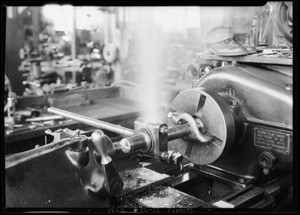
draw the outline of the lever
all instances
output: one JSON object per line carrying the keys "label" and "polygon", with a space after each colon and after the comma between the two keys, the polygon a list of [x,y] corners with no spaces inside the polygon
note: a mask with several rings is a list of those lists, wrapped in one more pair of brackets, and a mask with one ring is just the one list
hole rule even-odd
{"label": "lever", "polygon": [[104,134],[101,130],[96,130],[92,133],[91,137],[92,141],[94,144],[96,148],[98,153],[101,157],[101,163],[103,167],[104,174],[106,187],[109,194],[114,195],[118,195],[122,191],[124,183],[119,174],[109,154],[113,154],[115,151],[115,149],[112,142],[109,137]]}

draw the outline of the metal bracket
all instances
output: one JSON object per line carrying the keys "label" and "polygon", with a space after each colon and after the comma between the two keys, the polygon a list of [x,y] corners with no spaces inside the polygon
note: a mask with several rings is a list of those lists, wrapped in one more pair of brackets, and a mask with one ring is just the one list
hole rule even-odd
{"label": "metal bracket", "polygon": [[138,118],[134,123],[134,128],[135,132],[136,132],[142,129],[146,131],[149,135],[151,139],[152,145],[151,149],[149,150],[153,153],[156,160],[160,160],[160,156],[161,152],[166,151],[167,151],[168,147],[168,136],[168,132],[167,125],[163,123],[156,123],[148,122],[140,118]]}

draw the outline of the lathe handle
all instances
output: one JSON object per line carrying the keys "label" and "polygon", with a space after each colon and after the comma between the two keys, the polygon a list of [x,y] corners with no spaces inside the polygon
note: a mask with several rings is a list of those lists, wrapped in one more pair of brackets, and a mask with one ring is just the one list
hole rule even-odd
{"label": "lathe handle", "polygon": [[92,141],[94,144],[96,148],[98,153],[101,157],[101,163],[103,168],[105,179],[106,187],[108,191],[111,195],[117,195],[122,191],[124,183],[119,174],[113,162],[112,163],[112,159],[109,155],[109,150],[113,148],[113,144],[110,139],[110,138],[105,135],[101,130],[96,130],[92,133],[91,137]]}

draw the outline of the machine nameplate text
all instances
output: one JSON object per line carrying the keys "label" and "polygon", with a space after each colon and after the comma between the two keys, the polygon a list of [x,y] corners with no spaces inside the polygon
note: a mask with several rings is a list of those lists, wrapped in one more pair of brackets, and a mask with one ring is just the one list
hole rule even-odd
{"label": "machine nameplate text", "polygon": [[291,140],[290,134],[275,130],[266,129],[261,127],[255,127],[254,130],[254,139],[255,145],[261,147],[269,149],[272,149],[282,153],[289,154],[290,152],[290,138]]}

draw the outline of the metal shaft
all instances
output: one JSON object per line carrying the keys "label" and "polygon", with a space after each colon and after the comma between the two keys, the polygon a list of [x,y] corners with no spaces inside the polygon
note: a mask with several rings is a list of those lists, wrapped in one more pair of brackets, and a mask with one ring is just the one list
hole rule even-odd
{"label": "metal shaft", "polygon": [[44,155],[55,151],[67,145],[71,145],[78,142],[78,141],[82,141],[87,138],[81,137],[79,138],[75,138],[71,140],[70,138],[66,138],[56,142],[53,142],[44,146],[43,146],[26,151],[14,154],[8,155],[5,158],[5,169],[9,168],[33,159]]}
{"label": "metal shaft", "polygon": [[131,129],[126,128],[121,126],[119,126],[106,122],[95,119],[81,115],[77,114],[57,108],[51,107],[47,109],[49,111],[47,112],[53,113],[57,115],[63,116],[63,117],[75,120],[88,125],[101,129],[109,131],[125,136],[130,136],[134,135],[134,131]]}
{"label": "metal shaft", "polygon": [[173,127],[169,127],[168,137],[168,141],[169,141],[180,138],[187,136],[191,134],[191,129],[189,124],[187,122],[186,124],[171,126]]}

